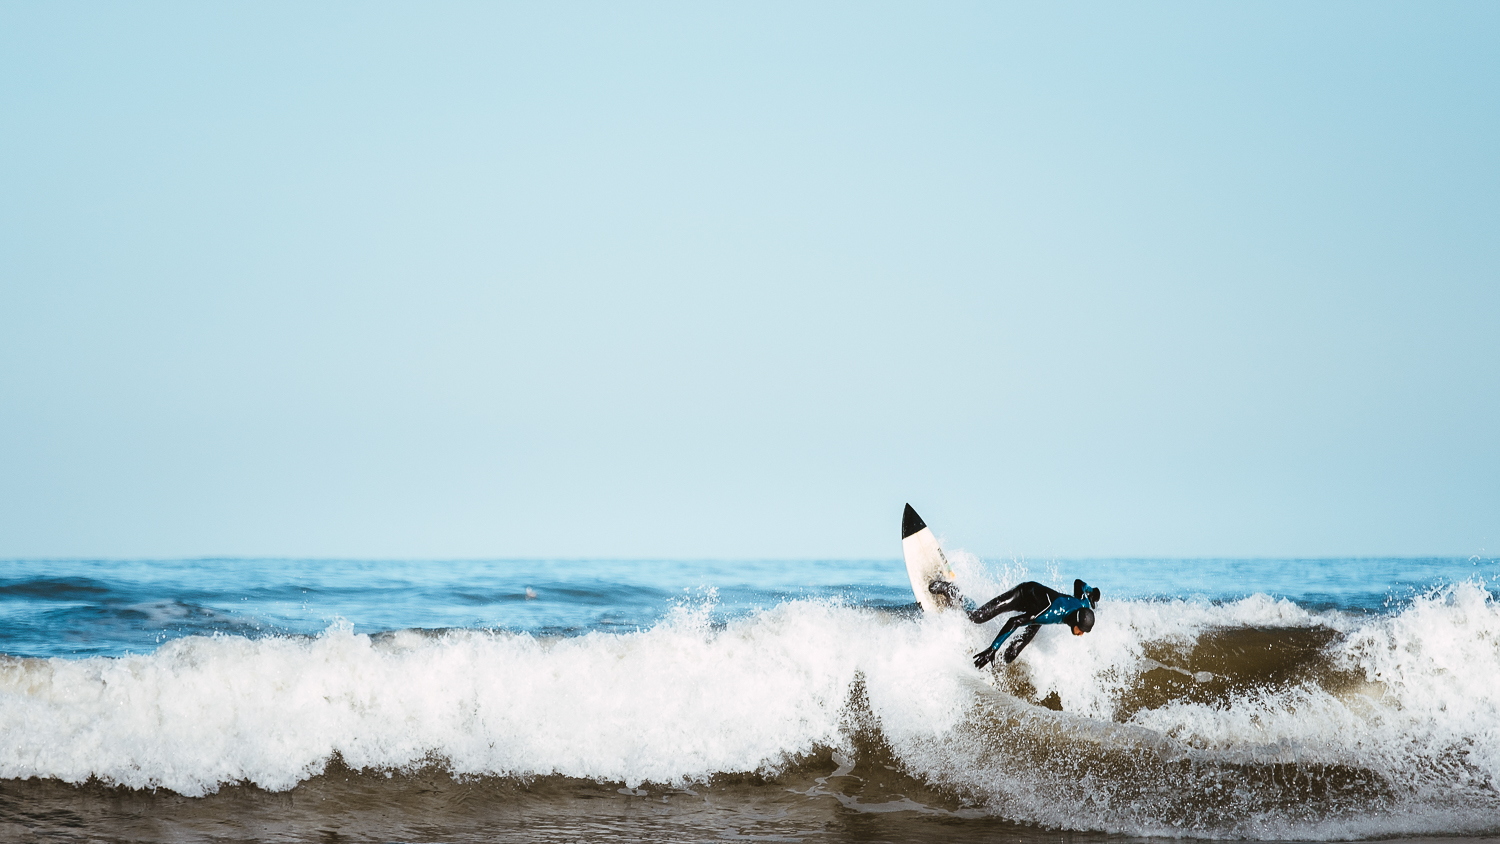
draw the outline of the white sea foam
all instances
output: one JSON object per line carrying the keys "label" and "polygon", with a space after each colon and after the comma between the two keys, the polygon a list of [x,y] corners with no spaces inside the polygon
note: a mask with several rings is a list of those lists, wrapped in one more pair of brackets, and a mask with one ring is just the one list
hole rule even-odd
{"label": "white sea foam", "polygon": [[[402,767],[437,757],[462,773],[558,774],[607,780],[670,782],[774,766],[792,755],[838,743],[841,713],[857,670],[880,676],[941,649],[941,639],[922,636],[918,625],[830,604],[795,602],[712,632],[705,611],[685,611],[641,633],[543,640],[524,635],[454,632],[437,638],[408,632],[376,640],[339,625],[312,639],[188,638],[170,642],[151,655],[73,660],[9,660],[0,667],[0,777],[50,776],[76,782],[91,776],[132,787],[163,787],[198,795],[227,782],[247,781],[271,789],[285,789],[319,769],[335,751],[352,767]],[[927,713],[938,682],[912,685],[913,708]]]}
{"label": "white sea foam", "polygon": [[[186,637],[138,657],[0,661],[0,778],[47,777],[203,794],[237,781],[283,790],[318,772],[336,753],[349,767],[382,770],[440,763],[459,774],[527,776],[553,774],[625,783],[688,783],[722,772],[773,771],[818,748],[851,748],[849,701],[859,686],[871,720],[909,772],[1007,817],[1065,827],[1138,833],[1321,837],[1494,828],[1500,796],[1500,610],[1478,585],[1461,584],[1416,600],[1398,615],[1317,614],[1261,595],[1222,605],[1200,602],[1103,602],[1094,632],[1081,638],[1044,630],[1013,670],[1025,670],[1040,696],[1056,693],[1064,712],[1054,714],[988,689],[969,665],[969,655],[993,636],[995,624],[976,628],[960,616],[906,617],[827,602],[793,601],[715,629],[706,607],[684,607],[648,631],[551,639],[477,631],[364,635],[338,624],[314,638]],[[1244,691],[1225,703],[1174,702],[1113,723],[1120,699],[1153,663],[1144,655],[1148,642],[1191,641],[1215,628],[1318,626],[1340,631],[1328,654],[1333,665],[1366,681],[1353,692],[1309,684]],[[1213,802],[1244,765],[1342,765],[1373,772],[1386,804],[1359,816],[1304,817],[1259,794]]]}

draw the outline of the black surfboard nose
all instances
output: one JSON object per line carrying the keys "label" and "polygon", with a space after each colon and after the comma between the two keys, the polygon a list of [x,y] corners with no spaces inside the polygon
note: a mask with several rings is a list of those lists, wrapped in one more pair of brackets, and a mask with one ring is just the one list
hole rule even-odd
{"label": "black surfboard nose", "polygon": [[902,540],[918,532],[926,527],[925,523],[908,502],[905,507],[902,523]]}

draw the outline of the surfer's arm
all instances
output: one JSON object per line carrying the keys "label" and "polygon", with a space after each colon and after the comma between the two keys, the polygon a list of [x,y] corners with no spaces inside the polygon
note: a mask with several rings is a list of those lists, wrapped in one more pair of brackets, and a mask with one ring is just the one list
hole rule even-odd
{"label": "surfer's arm", "polygon": [[1031,624],[1006,648],[1003,659],[1007,664],[1012,663],[1041,629],[1041,625]]}
{"label": "surfer's arm", "polygon": [[1089,600],[1090,604],[1097,604],[1100,599],[1100,594],[1098,589],[1090,586],[1085,582],[1080,579],[1075,579],[1073,597],[1076,599],[1085,599]]}
{"label": "surfer's arm", "polygon": [[982,668],[992,662],[1000,647],[1011,634],[1017,629],[1028,624],[1033,620],[1031,615],[1022,615],[1014,616],[1007,620],[999,633],[988,648],[974,655],[974,663],[976,668]]}

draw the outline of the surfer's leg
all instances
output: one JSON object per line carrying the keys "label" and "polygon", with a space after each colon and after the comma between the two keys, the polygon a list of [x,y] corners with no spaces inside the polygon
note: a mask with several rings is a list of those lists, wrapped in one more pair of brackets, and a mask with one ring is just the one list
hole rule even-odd
{"label": "surfer's leg", "polygon": [[1004,653],[1004,661],[1008,664],[1013,662],[1018,656],[1021,651],[1025,648],[1041,629],[1041,625],[1034,624],[1028,626],[1006,649]]}
{"label": "surfer's leg", "polygon": [[970,620],[977,624],[987,622],[1001,613],[1021,609],[1020,602],[1022,587],[1026,584],[1021,584],[1003,593],[977,609],[969,613]]}

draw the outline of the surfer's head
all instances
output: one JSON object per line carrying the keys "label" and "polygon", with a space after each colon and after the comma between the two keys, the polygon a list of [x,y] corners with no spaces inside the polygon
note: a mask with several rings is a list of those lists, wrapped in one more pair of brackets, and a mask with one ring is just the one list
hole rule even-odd
{"label": "surfer's head", "polygon": [[1083,607],[1066,616],[1066,620],[1070,626],[1074,635],[1082,635],[1090,631],[1094,625],[1094,613],[1090,608]]}

